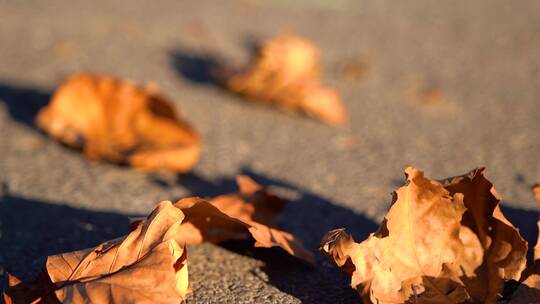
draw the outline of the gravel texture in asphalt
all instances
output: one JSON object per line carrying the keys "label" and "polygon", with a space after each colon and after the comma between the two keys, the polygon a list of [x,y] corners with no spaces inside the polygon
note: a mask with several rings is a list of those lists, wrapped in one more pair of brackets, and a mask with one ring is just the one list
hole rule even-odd
{"label": "gravel texture in asphalt", "polygon": [[[487,166],[487,175],[503,197],[505,212],[529,241],[536,238],[535,224],[539,213],[529,185],[540,181],[540,1],[360,1],[346,0],[324,1],[177,1],[122,1],[0,1],[0,274],[7,270],[27,280],[39,268],[47,255],[84,248],[125,233],[128,217],[147,213],[158,201],[190,195],[210,196],[235,190],[234,177],[241,172],[292,200],[282,216],[280,227],[297,235],[314,252],[321,238],[330,228],[345,227],[360,241],[377,228],[391,200],[391,191],[403,183],[403,171],[409,164],[423,169],[428,177],[439,178],[460,174],[480,165]],[[37,130],[32,123],[34,115],[65,76],[80,70],[108,73],[143,83],[154,81],[204,137],[202,159],[193,172],[179,177],[171,174],[145,174],[111,164],[87,161],[80,153],[56,143]],[[353,303],[359,301],[346,276],[317,253],[317,266],[312,270],[277,250],[255,249],[244,243],[189,247],[191,285],[193,289],[187,303]],[[254,42],[282,32],[293,32],[308,38],[321,48],[324,83],[339,90],[351,117],[345,129],[332,128],[311,119],[247,102],[216,87],[207,71],[220,61],[239,66],[247,61]]]}

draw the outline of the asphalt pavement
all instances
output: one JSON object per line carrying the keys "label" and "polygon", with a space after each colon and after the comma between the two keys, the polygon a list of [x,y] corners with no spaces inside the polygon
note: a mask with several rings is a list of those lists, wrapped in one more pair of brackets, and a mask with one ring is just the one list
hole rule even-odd
{"label": "asphalt pavement", "polygon": [[[0,1],[0,273],[9,271],[27,280],[39,269],[47,255],[84,248],[126,233],[129,217],[148,213],[158,201],[192,195],[211,196],[235,190],[234,176],[243,173],[291,200],[281,219],[280,227],[297,235],[315,253],[325,231],[345,226],[359,241],[375,230],[391,202],[391,192],[403,183],[403,170],[410,165],[423,169],[427,176],[438,179],[462,174],[478,166],[487,166],[487,175],[503,198],[504,211],[527,239],[534,241],[539,210],[529,186],[540,181],[540,2],[532,0],[384,1],[325,0],[309,1],[140,1]],[[166,173],[146,174],[112,164],[88,161],[77,151],[56,143],[34,127],[33,118],[65,76],[80,70],[111,74],[141,83],[155,82],[202,135],[204,142],[201,160],[192,173],[180,176]],[[193,291],[186,303],[354,303],[359,301],[346,276],[317,253],[317,266],[311,269],[277,250],[251,249],[251,244],[233,242],[219,245],[208,244],[189,247],[190,278]],[[283,112],[267,106],[250,103],[219,88],[210,75],[212,67],[222,64],[240,66],[248,61],[255,42],[283,32],[297,33],[319,46],[322,56],[323,82],[340,92],[350,116],[345,128],[333,128],[303,116]]]}

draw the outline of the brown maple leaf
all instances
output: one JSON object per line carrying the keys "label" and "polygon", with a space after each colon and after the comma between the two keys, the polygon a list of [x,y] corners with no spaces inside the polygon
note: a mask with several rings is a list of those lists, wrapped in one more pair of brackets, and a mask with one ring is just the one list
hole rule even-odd
{"label": "brown maple leaf", "polygon": [[93,303],[179,303],[188,293],[188,281],[187,258],[185,245],[230,240],[254,239],[256,247],[279,247],[294,256],[313,264],[315,258],[292,234],[273,228],[286,201],[270,193],[247,176],[238,176],[237,181],[240,189],[238,193],[234,193],[218,196],[209,202],[195,197],[182,199],[175,204],[166,201],[157,205],[152,213],[145,219],[131,223],[132,231],[127,236],[106,242],[94,248],[48,257],[45,267],[36,281],[30,284],[25,284],[9,274],[10,287],[3,297],[6,303]]}
{"label": "brown maple leaf", "polygon": [[516,228],[505,219],[498,206],[499,198],[492,185],[483,175],[483,169],[474,170],[469,174],[451,179],[441,183],[424,177],[422,172],[414,168],[407,168],[406,173],[408,183],[395,192],[393,203],[378,231],[361,243],[357,243],[342,230],[331,231],[322,241],[321,251],[352,276],[352,285],[368,303],[403,303],[410,301],[421,303],[461,303],[465,302],[494,303],[499,299],[504,280],[518,278],[525,265],[527,246]]}
{"label": "brown maple leaf", "polygon": [[[443,182],[444,186],[452,194],[461,192],[464,196],[464,201],[467,211],[463,214],[461,237],[466,250],[471,251],[476,248],[477,256],[467,255],[460,261],[460,265],[464,270],[464,274],[461,279],[466,286],[471,298],[482,303],[495,303],[499,298],[505,280],[518,280],[526,264],[527,243],[521,236],[518,230],[504,216],[499,206],[500,197],[496,191],[492,183],[487,180],[484,175],[484,168],[479,168],[465,175],[449,179]],[[477,237],[464,237],[465,233],[472,233]]]}
{"label": "brown maple leaf", "polygon": [[26,285],[13,278],[10,283],[10,288],[4,295],[7,303],[122,303],[179,303],[187,296],[188,288],[187,254],[179,234],[184,214],[169,202],[161,202],[146,219],[138,222],[127,236],[103,243],[94,248],[48,257],[44,271],[40,275],[40,279],[32,284]]}
{"label": "brown maple leaf", "polygon": [[272,247],[277,246],[282,248],[290,254],[306,261],[314,265],[315,259],[312,253],[305,248],[300,241],[291,234],[276,228],[278,223],[280,213],[286,205],[287,201],[273,194],[247,176],[240,175],[236,179],[239,191],[236,193],[222,195],[212,198],[209,202],[229,217],[236,219],[250,226],[249,231],[252,238],[256,241],[255,247]]}
{"label": "brown maple leaf", "polygon": [[260,48],[253,64],[244,71],[228,76],[224,85],[231,91],[254,99],[262,102],[275,104],[287,110],[300,111],[330,124],[341,125],[346,121],[346,112],[339,96],[334,90],[322,86],[319,79],[319,53],[316,47],[308,41],[293,35],[283,34],[266,41]]}
{"label": "brown maple leaf", "polygon": [[221,195],[209,200],[205,200],[197,197],[190,197],[179,200],[174,205],[182,211],[185,216],[177,239],[179,243],[191,245],[208,242],[215,243],[231,240],[244,240],[253,239],[256,247],[280,247],[288,253],[311,264],[316,263],[313,253],[305,248],[300,240],[291,234],[276,228],[278,218],[281,211],[286,205],[285,200],[268,192],[265,188],[246,176],[237,176],[237,182],[240,192]]}
{"label": "brown maple leaf", "polygon": [[[465,210],[462,195],[451,196],[440,184],[425,178],[420,170],[409,168],[405,171],[409,183],[396,191],[394,201],[379,230],[362,243],[357,243],[343,231],[339,230],[331,232],[323,239],[321,250],[352,275],[352,286],[357,289],[366,301],[374,303],[403,303],[418,293],[424,301],[447,303],[460,303],[468,297],[464,288],[455,283],[457,275],[451,271],[453,264],[461,253],[462,246],[458,237],[461,217]],[[441,279],[440,283],[432,278]]]}
{"label": "brown maple leaf", "polygon": [[197,161],[200,153],[200,140],[198,135],[176,112],[171,102],[158,93],[155,87],[138,87],[128,81],[123,81],[109,76],[81,73],[70,76],[57,90],[48,106],[39,112],[36,122],[39,127],[61,142],[70,146],[82,149],[88,159],[101,159],[119,163],[125,163],[144,171],[168,170],[178,172],[188,172]]}
{"label": "brown maple leaf", "polygon": [[[256,207],[247,207],[252,203],[239,199],[233,200],[231,196],[218,196],[217,205],[213,204],[214,200],[209,202],[198,198],[186,198],[179,201],[174,205],[187,215],[181,227],[181,233],[183,240],[186,244],[197,244],[205,242],[209,242],[216,243],[229,240],[242,240],[252,238],[255,242],[255,247],[279,247],[283,249],[288,253],[313,265],[315,261],[313,254],[304,247],[301,242],[290,233],[277,229],[251,219],[254,214],[261,214],[261,212],[251,212],[251,210],[257,210]],[[228,199],[225,209],[223,202]]]}
{"label": "brown maple leaf", "polygon": [[235,179],[240,190],[236,193],[226,194],[215,197],[210,200],[210,203],[215,206],[223,212],[232,217],[236,218],[245,222],[250,221],[255,221],[272,227],[276,227],[279,216],[282,210],[286,205],[287,201],[269,192],[263,187],[247,176],[239,176]]}

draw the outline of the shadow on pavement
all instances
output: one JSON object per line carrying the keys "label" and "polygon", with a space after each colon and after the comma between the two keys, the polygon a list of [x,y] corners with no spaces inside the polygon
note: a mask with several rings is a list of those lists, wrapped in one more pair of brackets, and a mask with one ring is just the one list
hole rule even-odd
{"label": "shadow on pavement", "polygon": [[181,78],[184,78],[194,83],[204,85],[208,85],[220,87],[222,82],[221,73],[223,73],[223,65],[218,57],[212,54],[206,53],[197,54],[179,49],[175,49],[169,53],[172,66]]}
{"label": "shadow on pavement", "polygon": [[526,210],[512,207],[504,205],[504,201],[501,205],[501,209],[503,213],[506,217],[512,224],[518,228],[521,235],[529,244],[528,259],[531,263],[533,259],[533,248],[536,243],[538,235],[537,222],[540,218],[540,213],[536,210]]}
{"label": "shadow on pavement", "polygon": [[0,82],[0,102],[5,103],[11,117],[19,122],[26,124],[31,127],[35,128],[34,121],[35,117],[39,110],[47,104],[51,96],[51,92],[41,90],[29,87],[26,87],[18,85],[5,83]]}
{"label": "shadow on pavement", "polygon": [[[194,83],[204,85],[210,85],[222,87],[224,76],[231,72],[236,71],[237,67],[233,67],[226,64],[224,58],[220,55],[213,52],[203,51],[195,51],[177,47],[169,52],[171,64],[177,73],[179,77],[186,79]],[[242,44],[252,61],[256,57],[259,52],[263,39],[254,35],[248,34],[243,39]]]}
{"label": "shadow on pavement", "polygon": [[248,242],[229,241],[221,243],[220,246],[235,253],[249,256],[261,261],[265,264],[258,269],[253,270],[252,274],[283,292],[293,296],[298,299],[303,303],[309,304],[322,303],[341,303],[348,304],[359,303],[359,298],[355,290],[350,287],[350,277],[342,272],[325,257],[320,254],[316,253],[317,263],[315,266],[308,265],[289,255],[282,250],[262,248],[254,248],[252,243]]}
{"label": "shadow on pavement", "polygon": [[[129,232],[129,220],[128,215],[109,212],[94,211],[70,207],[55,203],[26,198],[4,192],[0,199],[0,267],[24,280],[29,280],[44,264],[45,258],[50,255],[78,250],[95,246],[104,241],[116,238]],[[5,288],[4,283],[1,288]]]}

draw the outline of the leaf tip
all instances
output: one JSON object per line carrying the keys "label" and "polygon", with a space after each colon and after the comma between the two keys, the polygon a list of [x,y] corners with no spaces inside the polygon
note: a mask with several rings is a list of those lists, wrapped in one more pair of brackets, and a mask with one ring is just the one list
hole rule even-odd
{"label": "leaf tip", "polygon": [[255,181],[250,177],[246,175],[238,175],[236,178],[236,182],[238,186],[241,193],[251,194],[263,188],[262,187],[262,186]]}

